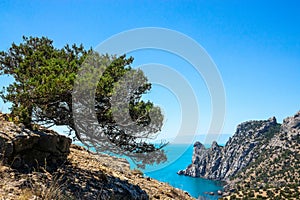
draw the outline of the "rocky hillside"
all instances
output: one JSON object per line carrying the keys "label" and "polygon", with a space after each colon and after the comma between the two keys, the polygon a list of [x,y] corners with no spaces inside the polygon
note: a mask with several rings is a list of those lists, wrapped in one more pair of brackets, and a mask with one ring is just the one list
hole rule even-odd
{"label": "rocky hillside", "polygon": [[36,130],[30,130],[26,129],[21,125],[17,125],[8,121],[9,116],[0,113],[0,199],[10,200],[21,199],[86,199],[99,199],[103,200],[110,199],[177,199],[193,199],[188,193],[172,187],[169,185],[144,176],[139,170],[130,170],[129,164],[126,160],[105,155],[98,155],[88,151],[82,147],[72,144],[70,139],[54,132],[37,126]]}
{"label": "rocky hillside", "polygon": [[239,125],[238,126],[235,134],[229,140],[224,147],[219,146],[215,141],[208,150],[199,142],[194,143],[194,150],[192,160],[192,164],[187,167],[187,169],[179,171],[178,174],[182,174],[194,177],[200,177],[217,180],[225,180],[237,174],[241,170],[257,159],[262,151],[266,148],[266,145],[274,135],[280,129],[280,125],[278,125],[274,116],[268,120],[260,121],[253,121],[245,122]]}
{"label": "rocky hillside", "polygon": [[247,198],[252,197],[252,198],[267,197],[271,199],[299,199],[300,195],[300,112],[291,117],[289,117],[284,120],[279,132],[275,134],[268,144],[265,149],[260,155],[255,162],[252,162],[248,167],[244,169],[229,181],[227,187],[236,191],[231,196],[243,198]]}
{"label": "rocky hillside", "polygon": [[298,199],[300,192],[300,111],[293,116],[286,118],[281,125],[277,123],[275,118],[273,117],[265,121],[250,121],[238,125],[236,133],[229,140],[224,147],[220,147],[215,141],[209,149],[205,149],[201,143],[195,142],[192,163],[188,168],[177,173],[197,177],[201,177],[218,180],[226,181],[225,190],[229,191],[232,198],[239,198],[243,199],[254,198],[262,198],[281,199],[285,198]]}

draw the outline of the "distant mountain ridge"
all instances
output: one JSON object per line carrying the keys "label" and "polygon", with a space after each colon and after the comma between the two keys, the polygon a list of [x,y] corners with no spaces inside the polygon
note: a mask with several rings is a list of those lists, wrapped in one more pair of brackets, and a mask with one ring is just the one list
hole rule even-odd
{"label": "distant mountain ridge", "polygon": [[[178,171],[178,175],[186,175],[194,177],[200,177],[215,180],[221,180],[226,182],[225,190],[230,191],[236,191],[240,197],[260,197],[252,192],[258,190],[265,190],[264,195],[266,198],[271,196],[286,197],[281,195],[288,193],[294,195],[298,195],[300,191],[300,111],[293,116],[284,119],[282,125],[277,123],[276,118],[272,117],[267,120],[249,121],[239,124],[235,133],[223,147],[214,142],[211,147],[207,149],[199,142],[194,143],[194,150],[191,164],[186,169]],[[283,190],[292,191],[279,193]],[[277,193],[272,190],[277,187]]]}

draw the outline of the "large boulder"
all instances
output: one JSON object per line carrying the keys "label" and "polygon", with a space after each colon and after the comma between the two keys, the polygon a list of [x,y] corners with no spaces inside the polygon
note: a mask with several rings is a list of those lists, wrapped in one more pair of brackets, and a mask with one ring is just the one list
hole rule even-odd
{"label": "large boulder", "polygon": [[60,135],[53,131],[40,127],[36,130],[30,130],[25,128],[22,124],[18,125],[14,123],[7,120],[7,115],[3,114],[0,114],[0,158],[4,163],[9,165],[14,168],[23,169],[29,169],[41,167],[51,168],[56,167],[61,164],[65,162],[70,151],[71,139],[67,138],[66,136]]}

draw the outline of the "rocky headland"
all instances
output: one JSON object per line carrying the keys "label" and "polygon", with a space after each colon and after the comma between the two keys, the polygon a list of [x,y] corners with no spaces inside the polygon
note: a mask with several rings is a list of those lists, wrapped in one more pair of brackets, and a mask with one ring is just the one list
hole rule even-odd
{"label": "rocky headland", "polygon": [[0,199],[10,200],[21,199],[81,199],[88,200],[97,199],[101,200],[116,199],[132,200],[155,199],[194,199],[188,193],[173,187],[169,185],[144,176],[142,172],[138,170],[131,170],[129,164],[126,160],[106,155],[100,155],[89,151],[82,147],[72,144],[70,139],[55,132],[36,125],[34,130],[27,129],[21,124],[15,124],[9,120],[9,115],[5,114],[0,114]]}
{"label": "rocky headland", "polygon": [[220,146],[214,141],[209,149],[199,142],[195,142],[192,159],[192,163],[185,169],[178,172],[179,175],[185,175],[195,177],[200,177],[215,180],[225,181],[225,188],[224,198],[238,198],[242,199],[255,198],[285,198],[298,199],[300,192],[300,111],[293,116],[285,119],[282,124],[277,123],[276,118],[272,117],[267,120],[248,121],[238,125],[235,133],[224,146]]}

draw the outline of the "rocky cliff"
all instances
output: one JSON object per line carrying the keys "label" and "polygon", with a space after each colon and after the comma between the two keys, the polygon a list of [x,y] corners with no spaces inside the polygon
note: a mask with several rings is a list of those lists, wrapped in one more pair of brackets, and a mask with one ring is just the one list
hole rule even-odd
{"label": "rocky cliff", "polygon": [[284,119],[279,132],[275,134],[273,138],[269,142],[256,160],[249,165],[249,166],[242,170],[228,181],[226,188],[229,190],[235,190],[235,193],[231,194],[231,196],[239,196],[242,198],[256,197],[255,198],[267,197],[271,199],[299,199],[300,193],[300,111],[293,116]]}
{"label": "rocky cliff", "polygon": [[268,120],[258,121],[250,121],[239,124],[235,133],[229,140],[224,147],[220,146],[215,142],[212,143],[211,147],[207,149],[199,142],[195,142],[193,152],[192,163],[184,170],[179,171],[178,174],[182,175],[186,175],[194,177],[200,177],[217,180],[224,180],[235,175],[241,170],[256,160],[262,150],[263,151],[269,141],[280,128],[280,125],[276,122],[276,118],[274,116]]}
{"label": "rocky cliff", "polygon": [[207,149],[199,142],[195,142],[192,163],[184,170],[179,171],[178,174],[193,176],[225,181],[225,191],[232,191],[224,196],[229,195],[234,199],[264,198],[279,199],[297,199],[300,195],[300,111],[293,116],[284,119],[282,125],[277,123],[275,117],[261,121],[250,121],[239,124],[236,131],[223,148],[215,142]]}
{"label": "rocky cliff", "polygon": [[188,193],[172,187],[166,183],[160,182],[148,177],[144,177],[142,172],[138,170],[131,170],[129,164],[126,160],[106,155],[99,155],[86,150],[82,147],[71,144],[71,139],[39,126],[34,130],[29,130],[20,125],[8,121],[10,115],[0,114],[0,199],[10,200],[21,199],[57,199],[86,199],[90,200],[97,199],[105,200],[112,199],[132,200],[163,199],[193,199]]}

